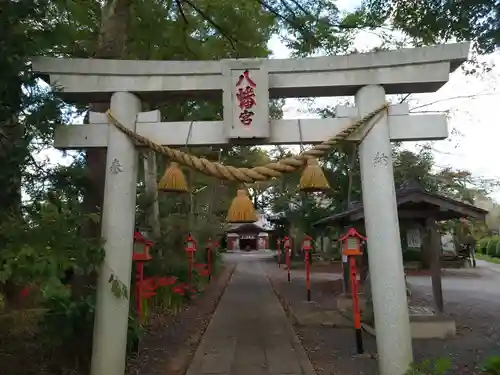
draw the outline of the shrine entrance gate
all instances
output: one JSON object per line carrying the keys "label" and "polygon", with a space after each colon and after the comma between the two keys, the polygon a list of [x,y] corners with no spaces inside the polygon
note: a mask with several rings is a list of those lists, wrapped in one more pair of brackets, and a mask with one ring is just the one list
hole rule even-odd
{"label": "shrine entrance gate", "polygon": [[[138,61],[83,59],[37,58],[33,60],[33,70],[45,76],[46,81],[61,88],[60,96],[68,102],[86,103],[99,101],[108,102],[115,118],[127,127],[159,144],[173,146],[184,146],[192,124],[189,146],[200,146],[234,144],[316,144],[338,133],[355,119],[366,115],[385,103],[387,94],[423,93],[436,91],[449,80],[449,75],[468,57],[469,43],[461,43],[395,51],[300,59],[255,59],[208,61]],[[371,252],[376,255],[369,258],[380,371],[380,375],[403,375],[412,360],[412,350],[395,195],[391,141],[441,140],[448,137],[445,115],[410,115],[407,104],[391,105],[360,144],[359,151],[366,230]],[[118,278],[130,289],[138,159],[136,145],[113,125],[109,125],[105,113],[90,113],[90,124],[59,127],[55,136],[55,148],[67,149],[107,148],[107,167],[102,222],[106,254],[99,281],[92,361],[92,375],[124,375],[126,342],[129,301],[114,297],[108,283],[110,276]],[[355,107],[338,107],[335,119],[269,120],[268,100],[273,98],[342,96],[355,95]],[[161,122],[159,111],[141,112],[141,99],[151,105],[169,98],[221,98],[224,105],[224,121]],[[349,141],[359,140],[364,134],[351,135]]]}

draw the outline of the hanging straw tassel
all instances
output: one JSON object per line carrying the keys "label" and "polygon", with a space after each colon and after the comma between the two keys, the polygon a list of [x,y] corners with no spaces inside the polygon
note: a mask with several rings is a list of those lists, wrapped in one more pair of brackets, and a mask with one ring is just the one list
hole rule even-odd
{"label": "hanging straw tassel", "polygon": [[328,190],[331,188],[327,180],[321,167],[320,167],[316,158],[309,158],[307,161],[307,165],[304,170],[301,176],[299,186],[300,190],[306,192],[318,192]]}
{"label": "hanging straw tassel", "polygon": [[183,172],[180,168],[178,162],[171,162],[158,184],[158,190],[165,192],[183,193],[187,193],[188,191],[185,177]]}
{"label": "hanging straw tassel", "polygon": [[257,221],[257,218],[253,204],[248,195],[246,189],[239,189],[237,192],[237,196],[234,198],[228,211],[227,218],[227,222],[232,223],[253,223]]}

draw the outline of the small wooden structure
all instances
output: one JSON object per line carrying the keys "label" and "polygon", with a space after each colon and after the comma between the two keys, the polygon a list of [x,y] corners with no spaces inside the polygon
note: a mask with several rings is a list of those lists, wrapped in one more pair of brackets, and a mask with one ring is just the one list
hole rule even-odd
{"label": "small wooden structure", "polygon": [[226,231],[227,243],[227,250],[258,250],[267,249],[269,246],[269,237],[268,230],[254,223],[247,223],[232,227]]}
{"label": "small wooden structure", "polygon": [[[465,217],[484,220],[488,211],[460,201],[438,194],[426,192],[418,182],[412,181],[396,191],[396,198],[401,236],[402,237],[403,251],[410,249],[418,249],[422,251],[422,259],[431,269],[433,293],[438,312],[443,312],[443,305],[440,258],[441,250],[441,237],[438,231],[437,222]],[[354,226],[358,227],[363,225],[364,216],[363,207],[360,203],[347,210],[318,221],[312,225],[319,228],[331,226],[338,227]],[[368,242],[368,254],[369,252],[369,240]]]}

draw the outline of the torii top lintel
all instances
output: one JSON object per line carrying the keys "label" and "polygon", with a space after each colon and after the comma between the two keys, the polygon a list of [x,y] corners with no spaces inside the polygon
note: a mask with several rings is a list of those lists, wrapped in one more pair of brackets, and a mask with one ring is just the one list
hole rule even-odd
{"label": "torii top lintel", "polygon": [[413,48],[379,52],[347,55],[298,59],[252,59],[209,61],[152,61],[85,59],[33,58],[32,65],[34,71],[41,74],[49,83],[59,86],[62,90],[60,94],[66,101],[86,103],[90,101],[108,100],[113,92],[122,91],[133,92],[150,101],[159,100],[174,96],[191,97],[220,97],[222,91],[226,90],[227,82],[223,78],[229,70],[253,68],[261,71],[271,98],[282,97],[316,97],[352,95],[363,86],[371,84],[383,85],[387,94],[435,92],[449,80],[449,74],[468,58],[470,43],[457,43],[418,48]]}

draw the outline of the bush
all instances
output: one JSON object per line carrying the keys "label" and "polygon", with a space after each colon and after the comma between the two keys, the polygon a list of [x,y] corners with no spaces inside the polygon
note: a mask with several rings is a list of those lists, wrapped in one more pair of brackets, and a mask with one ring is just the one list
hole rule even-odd
{"label": "bush", "polygon": [[451,361],[447,358],[440,358],[433,362],[429,360],[425,360],[419,364],[412,364],[411,368],[403,375],[443,375],[449,370],[451,366]]}
{"label": "bush", "polygon": [[489,243],[491,238],[489,237],[484,237],[477,242],[476,247],[476,251],[481,254],[486,254],[488,243]]}
{"label": "bush", "polygon": [[487,373],[489,375],[500,375],[500,355],[496,355],[487,359],[483,367],[483,371]]}
{"label": "bush", "polygon": [[84,372],[89,369],[85,367],[90,363],[95,304],[95,294],[76,299],[72,298],[71,289],[60,282],[56,277],[47,282],[42,289],[42,293],[44,300],[43,305],[47,310],[41,322],[42,337],[46,346],[51,348],[60,355],[59,356],[68,368],[73,368],[75,359],[82,367],[78,369]]}
{"label": "bush", "polygon": [[494,252],[493,256],[496,257],[500,257],[500,240],[496,242],[495,254]]}
{"label": "bush", "polygon": [[499,241],[499,237],[497,236],[492,236],[487,246],[486,251],[486,255],[491,256],[496,256],[496,250],[497,244]]}
{"label": "bush", "polygon": [[[427,359],[421,363],[417,364],[412,364],[410,368],[404,375],[444,375],[451,367],[451,361],[447,358],[439,358],[433,362]],[[494,355],[494,356],[487,358],[482,368],[483,373],[489,375],[500,375],[500,355]]]}

